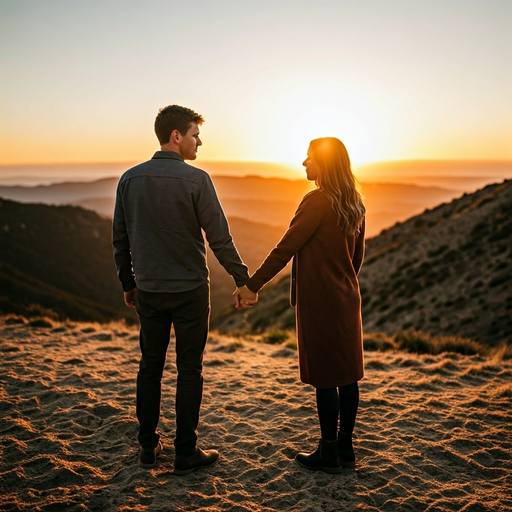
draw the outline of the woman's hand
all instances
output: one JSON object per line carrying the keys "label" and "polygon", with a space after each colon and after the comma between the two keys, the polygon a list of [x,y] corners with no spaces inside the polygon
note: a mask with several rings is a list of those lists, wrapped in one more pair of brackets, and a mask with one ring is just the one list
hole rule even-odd
{"label": "woman's hand", "polygon": [[258,300],[258,294],[251,291],[245,286],[239,287],[234,291],[233,295],[235,299],[235,305],[237,309],[243,309],[250,308],[254,306]]}

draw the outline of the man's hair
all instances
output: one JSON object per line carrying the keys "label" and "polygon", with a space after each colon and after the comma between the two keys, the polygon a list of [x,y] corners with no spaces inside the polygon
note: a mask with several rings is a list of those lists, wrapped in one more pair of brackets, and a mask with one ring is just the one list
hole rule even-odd
{"label": "man's hair", "polygon": [[164,145],[168,143],[172,132],[177,129],[182,135],[185,135],[189,129],[192,122],[194,122],[200,125],[204,122],[204,118],[199,114],[188,108],[176,105],[170,105],[160,109],[155,121],[155,133],[161,145]]}

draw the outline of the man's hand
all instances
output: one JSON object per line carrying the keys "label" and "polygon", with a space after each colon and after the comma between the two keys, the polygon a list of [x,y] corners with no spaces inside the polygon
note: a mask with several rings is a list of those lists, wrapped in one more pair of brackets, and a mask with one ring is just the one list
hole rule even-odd
{"label": "man's hand", "polygon": [[136,307],[136,302],[137,288],[135,288],[129,291],[125,292],[124,293],[124,300],[127,307],[131,309],[135,309]]}
{"label": "man's hand", "polygon": [[235,299],[235,305],[237,309],[243,309],[250,308],[254,306],[258,300],[258,294],[251,291],[245,286],[237,288],[234,292],[233,295]]}

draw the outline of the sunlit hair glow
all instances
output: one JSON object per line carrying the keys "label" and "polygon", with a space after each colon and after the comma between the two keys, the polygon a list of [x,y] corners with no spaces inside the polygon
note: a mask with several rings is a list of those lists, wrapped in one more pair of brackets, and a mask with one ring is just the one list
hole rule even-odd
{"label": "sunlit hair glow", "polygon": [[168,144],[172,131],[177,130],[183,135],[185,135],[189,129],[192,122],[194,122],[200,125],[204,122],[204,118],[199,114],[188,108],[177,105],[170,105],[160,109],[154,123],[155,132],[161,145]]}
{"label": "sunlit hair glow", "polygon": [[318,186],[330,200],[333,208],[338,218],[338,224],[347,235],[351,236],[358,232],[366,212],[362,197],[357,188],[357,183],[352,171],[348,153],[344,145],[339,139],[332,137],[326,137],[310,141],[309,154],[318,167],[319,171],[316,181]]}

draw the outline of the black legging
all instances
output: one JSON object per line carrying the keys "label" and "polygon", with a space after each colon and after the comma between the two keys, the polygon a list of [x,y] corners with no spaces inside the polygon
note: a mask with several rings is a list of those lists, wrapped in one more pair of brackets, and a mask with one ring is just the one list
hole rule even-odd
{"label": "black legging", "polygon": [[339,429],[341,432],[352,433],[354,426],[358,408],[359,398],[359,393],[358,382],[337,388],[321,389],[316,389],[316,395],[317,407],[320,424],[322,439],[329,440],[336,440],[338,427],[338,417],[340,421]]}

